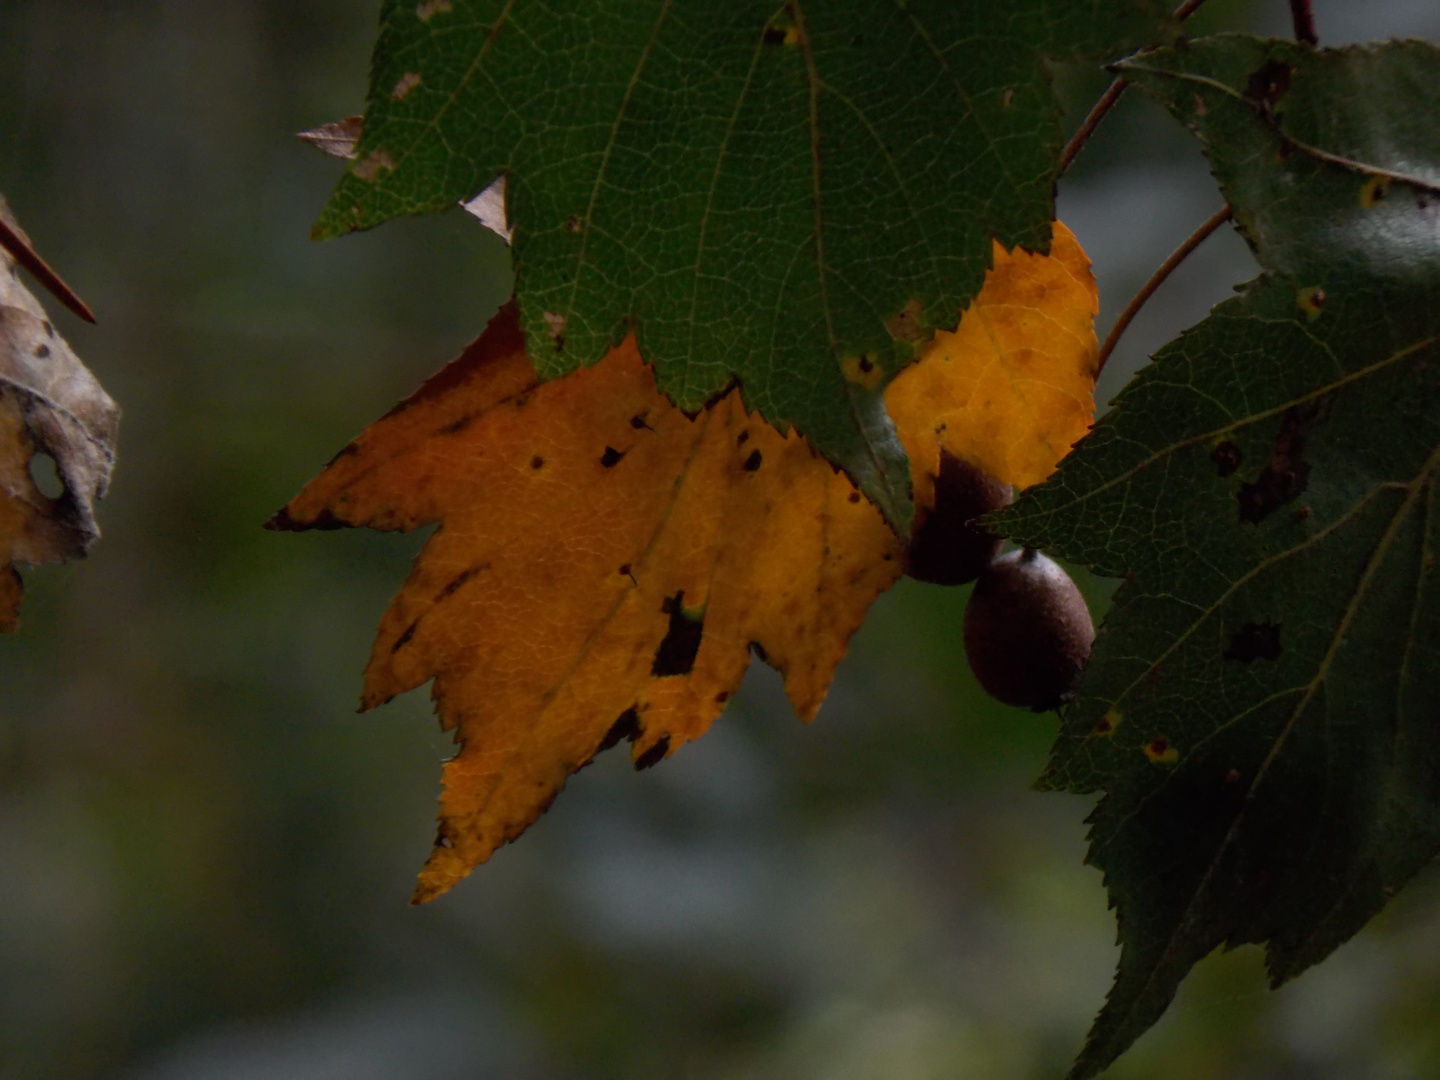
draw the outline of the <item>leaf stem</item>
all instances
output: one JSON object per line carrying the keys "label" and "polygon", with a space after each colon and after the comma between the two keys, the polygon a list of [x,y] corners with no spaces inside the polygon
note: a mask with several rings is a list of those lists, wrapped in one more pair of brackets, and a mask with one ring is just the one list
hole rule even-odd
{"label": "leaf stem", "polygon": [[1227,204],[1208,219],[1177,248],[1154,273],[1120,314],[1099,350],[1095,372],[1097,380],[1120,338],[1143,306],[1170,275],[1198,246],[1231,217],[1231,207]]}
{"label": "leaf stem", "polygon": [[39,255],[25,238],[0,217],[0,246],[14,258],[16,262],[28,272],[71,312],[87,322],[94,324],[96,319],[93,313],[79,297]]}
{"label": "leaf stem", "polygon": [[[1057,176],[1063,175],[1105,116],[1117,102],[1129,84],[1125,76],[1118,76],[1110,85],[1066,145],[1062,153]],[[1178,22],[1182,22],[1203,4],[1206,0],[1186,0],[1171,15]],[[1292,0],[1292,4],[1304,2],[1308,12],[1308,0]]]}
{"label": "leaf stem", "polygon": [[1292,16],[1295,38],[1300,42],[1312,45],[1319,45],[1314,18],[1310,0],[1288,0]]}

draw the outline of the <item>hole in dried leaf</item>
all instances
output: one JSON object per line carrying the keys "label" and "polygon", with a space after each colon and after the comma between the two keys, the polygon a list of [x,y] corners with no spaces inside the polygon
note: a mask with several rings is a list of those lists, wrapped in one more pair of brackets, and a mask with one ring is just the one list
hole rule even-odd
{"label": "hole in dried leaf", "polygon": [[61,498],[65,492],[65,486],[59,472],[57,463],[51,455],[44,453],[36,453],[30,458],[29,465],[30,476],[37,489],[47,498],[54,500]]}

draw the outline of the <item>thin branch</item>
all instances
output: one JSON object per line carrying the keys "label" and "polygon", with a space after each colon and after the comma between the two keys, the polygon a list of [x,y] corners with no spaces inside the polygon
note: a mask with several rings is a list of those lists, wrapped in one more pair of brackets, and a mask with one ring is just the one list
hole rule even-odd
{"label": "thin branch", "polygon": [[1198,246],[1231,217],[1232,211],[1230,206],[1226,205],[1209,218],[1166,259],[1120,314],[1099,351],[1096,366],[1097,379],[1115,348],[1121,336],[1146,302],[1173,272]]}
{"label": "thin branch", "polygon": [[0,217],[0,247],[10,254],[18,264],[26,270],[68,309],[82,319],[93,324],[97,319],[88,307],[78,296],[38,254],[23,236]]}
{"label": "thin branch", "polygon": [[[1105,116],[1115,105],[1128,85],[1128,80],[1123,76],[1119,76],[1110,85],[1066,145],[1062,153],[1057,176],[1063,175]],[[1178,22],[1183,22],[1207,0],[1186,0],[1171,15]]]}
{"label": "thin branch", "polygon": [[1292,16],[1295,38],[1300,42],[1312,45],[1318,45],[1318,38],[1313,13],[1311,9],[1311,0],[1288,0]]}
{"label": "thin branch", "polygon": [[1063,175],[1105,116],[1116,103],[1128,85],[1128,81],[1123,75],[1114,79],[1104,94],[1097,102],[1065,147],[1061,156],[1058,175]]}

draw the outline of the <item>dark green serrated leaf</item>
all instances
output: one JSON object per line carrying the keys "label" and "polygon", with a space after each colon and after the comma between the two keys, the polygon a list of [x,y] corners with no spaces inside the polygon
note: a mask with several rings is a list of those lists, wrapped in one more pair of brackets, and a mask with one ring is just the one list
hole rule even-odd
{"label": "dark green serrated leaf", "polygon": [[1437,578],[1436,470],[1440,468],[1440,195],[1433,186],[1440,177],[1440,49],[1420,42],[1321,53],[1290,43],[1224,36],[1132,58],[1121,70],[1198,133],[1242,231],[1269,272],[1161,352],[1051,480],[1020,502],[1004,523],[1019,539],[1125,579],[1041,785],[1104,794],[1092,817],[1090,860],[1104,871],[1124,947],[1116,982],[1071,1076],[1094,1077],[1160,1017],[1190,967],[1218,946],[1262,942],[1276,984],[1312,965],[1354,934],[1440,847],[1440,582]]}
{"label": "dark green serrated leaf", "polygon": [[333,236],[404,214],[446,209],[505,173],[520,307],[532,355],[547,378],[596,362],[632,327],[662,389],[681,407],[694,411],[738,378],[748,405],[782,428],[792,424],[853,477],[902,531],[910,518],[908,464],[883,409],[883,385],[861,388],[845,382],[842,361],[866,355],[890,377],[914,355],[914,317],[898,337],[886,325],[918,300],[920,328],[954,327],[990,265],[991,241],[1048,250],[1060,129],[1041,57],[1107,56],[1156,37],[1166,22],[1158,0],[889,0],[834,0],[823,4],[746,0],[602,0],[564,4],[534,0],[387,0],[358,155],[316,225],[317,236]]}

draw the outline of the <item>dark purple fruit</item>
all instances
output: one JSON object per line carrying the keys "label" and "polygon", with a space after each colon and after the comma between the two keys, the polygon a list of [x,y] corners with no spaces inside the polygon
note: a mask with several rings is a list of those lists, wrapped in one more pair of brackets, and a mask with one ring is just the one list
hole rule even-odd
{"label": "dark purple fruit", "polygon": [[1032,549],[1012,551],[994,560],[976,583],[964,615],[964,640],[967,658],[978,681],[991,696],[1006,704],[1041,711],[1057,708],[1072,697],[1089,656],[1096,632],[1082,594],[1065,571],[1050,558]]}
{"label": "dark purple fruit", "polygon": [[972,524],[973,519],[1007,506],[1013,500],[1013,490],[970,463],[942,449],[939,471],[934,483],[935,496],[933,508],[919,521],[909,546],[907,572],[914,579],[941,585],[959,585],[975,580],[997,555],[1002,540],[989,531]]}

